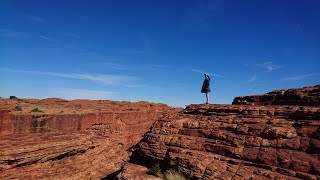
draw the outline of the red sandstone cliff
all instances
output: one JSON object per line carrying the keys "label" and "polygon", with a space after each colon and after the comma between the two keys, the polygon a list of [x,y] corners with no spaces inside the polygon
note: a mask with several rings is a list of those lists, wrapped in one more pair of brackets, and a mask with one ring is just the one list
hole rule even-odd
{"label": "red sandstone cliff", "polygon": [[[320,85],[296,90],[274,91],[263,96],[239,97],[235,104],[256,104],[252,105],[190,105],[183,110],[174,109],[162,104],[156,104],[144,102],[133,103],[125,102],[75,100],[71,101],[55,98],[41,100],[27,99],[0,99],[0,179],[100,179],[119,170],[124,169],[117,177],[121,179],[147,179],[154,178],[146,174],[147,168],[134,164],[151,165],[159,162],[164,169],[173,168],[178,169],[193,179],[320,179],[320,107],[318,103]],[[131,156],[130,149],[135,150]],[[142,134],[144,138],[140,141]]]}
{"label": "red sandstone cliff", "polygon": [[263,95],[249,96],[243,96],[237,97],[234,99],[232,104],[253,105],[290,105],[311,106],[320,106],[320,85],[316,85],[316,86],[307,87],[296,89],[281,90],[277,90],[267,93]]}
{"label": "red sandstone cliff", "polygon": [[[174,109],[162,104],[158,104],[143,102],[134,103],[124,102],[100,101],[77,100],[73,101],[67,101],[55,98],[43,99],[45,100],[19,99],[12,100],[4,99],[0,99],[0,179],[9,179],[13,178],[26,179],[64,179],[68,178],[75,179],[86,179],[90,178],[97,179],[101,178],[120,169],[129,159],[129,154],[126,150],[137,143],[145,132],[147,132],[158,115]],[[32,112],[34,108],[38,108],[38,112]]]}
{"label": "red sandstone cliff", "polygon": [[196,179],[300,179],[320,179],[320,107],[272,106],[254,106],[256,107],[233,105],[190,105],[181,113],[163,117],[157,121],[139,144],[133,157],[135,161],[149,163],[160,163],[165,167],[173,167],[179,169],[183,172]]}

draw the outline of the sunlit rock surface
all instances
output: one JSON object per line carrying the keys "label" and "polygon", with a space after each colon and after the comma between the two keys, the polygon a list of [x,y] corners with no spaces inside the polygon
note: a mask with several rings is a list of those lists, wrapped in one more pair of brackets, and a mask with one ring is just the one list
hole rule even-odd
{"label": "sunlit rock surface", "polygon": [[157,121],[139,144],[132,158],[137,162],[148,164],[160,163],[164,166],[175,168],[196,179],[309,179],[319,179],[320,169],[320,107],[279,106],[222,105],[188,105],[183,112],[170,115],[164,116]]}
{"label": "sunlit rock surface", "polygon": [[317,86],[313,86],[295,89],[282,90],[278,90],[272,91],[263,95],[247,96],[243,96],[237,97],[233,100],[233,104],[252,105],[289,105],[310,106],[320,106],[320,85],[315,85]]}
{"label": "sunlit rock surface", "polygon": [[163,114],[174,109],[162,104],[157,104],[145,102],[130,103],[128,102],[96,101],[82,100],[68,101],[56,98],[43,99],[45,100],[23,99],[0,99],[0,179],[91,179],[99,179],[120,169],[129,159],[130,153],[125,150],[138,143],[144,133],[147,132],[159,114]]}

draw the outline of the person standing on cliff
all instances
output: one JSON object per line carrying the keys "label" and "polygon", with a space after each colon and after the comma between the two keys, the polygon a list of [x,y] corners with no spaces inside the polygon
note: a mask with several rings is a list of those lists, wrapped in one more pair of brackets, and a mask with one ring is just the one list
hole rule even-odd
{"label": "person standing on cliff", "polygon": [[210,79],[209,74],[204,74],[205,78],[203,82],[202,89],[201,88],[201,93],[205,93],[206,95],[206,104],[210,103],[209,102],[209,92],[211,91],[210,88]]}

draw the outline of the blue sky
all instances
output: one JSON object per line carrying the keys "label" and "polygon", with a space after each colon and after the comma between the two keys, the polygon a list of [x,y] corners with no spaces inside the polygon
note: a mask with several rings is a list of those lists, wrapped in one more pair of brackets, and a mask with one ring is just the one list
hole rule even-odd
{"label": "blue sky", "polygon": [[238,1],[234,0],[192,1],[176,0],[116,1],[72,0],[68,1],[28,0],[1,0],[0,8],[0,96],[5,97],[12,95],[31,98],[60,97],[68,99],[82,98],[136,101],[143,100],[166,103],[173,106],[182,106],[192,103],[205,103],[205,97],[200,91],[203,80],[202,72],[211,73],[211,103],[231,103],[235,96],[261,94],[276,89],[292,88],[320,84],[319,58],[320,54],[320,1],[316,0],[303,1],[299,0],[246,0]]}

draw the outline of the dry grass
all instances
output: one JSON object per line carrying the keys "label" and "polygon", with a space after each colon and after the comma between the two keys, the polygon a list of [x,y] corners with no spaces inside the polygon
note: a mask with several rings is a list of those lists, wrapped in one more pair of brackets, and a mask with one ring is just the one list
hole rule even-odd
{"label": "dry grass", "polygon": [[186,180],[186,179],[182,173],[180,172],[178,172],[174,170],[167,170],[164,174],[164,179],[167,180]]}
{"label": "dry grass", "polygon": [[148,169],[147,175],[148,174],[153,175],[161,178],[165,180],[186,180],[186,179],[182,173],[171,169],[166,171],[166,172],[163,173],[161,169],[159,164],[155,164],[155,165]]}

